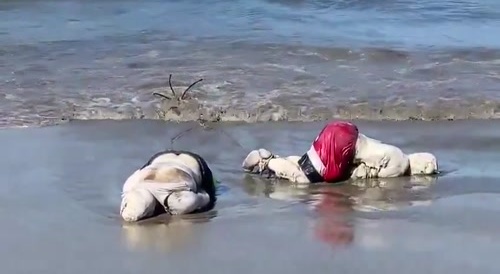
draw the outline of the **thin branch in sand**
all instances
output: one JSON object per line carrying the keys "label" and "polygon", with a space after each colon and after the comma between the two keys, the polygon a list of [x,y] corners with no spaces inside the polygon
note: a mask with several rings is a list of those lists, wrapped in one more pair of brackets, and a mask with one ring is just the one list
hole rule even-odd
{"label": "thin branch in sand", "polygon": [[220,132],[221,132],[225,135],[234,143],[246,152],[245,146],[244,148],[241,144],[242,143],[240,143],[233,137],[228,133],[226,131],[219,128]]}
{"label": "thin branch in sand", "polygon": [[[197,121],[199,126],[204,130],[214,130],[220,133],[221,133],[230,139],[230,141],[237,145],[239,147],[245,152],[246,152],[246,148],[227,132],[221,128],[216,128],[211,126],[207,124],[209,121],[202,119],[198,119]],[[180,132],[172,138],[171,137],[170,144],[170,149],[174,149],[174,145],[175,141],[183,137],[197,127],[196,125],[195,125]]]}
{"label": "thin branch in sand", "polygon": [[196,81],[186,88],[186,89],[182,94],[180,98],[180,100],[184,100],[184,97],[188,90],[192,88],[193,86],[202,81],[204,80],[202,79],[200,79]]}
{"label": "thin branch in sand", "polygon": [[[230,139],[230,141],[234,143],[238,146],[244,150],[245,150],[245,147],[241,145],[238,141],[227,132],[221,128],[219,127],[217,127],[217,128],[208,124],[208,123],[212,122],[203,118],[203,115],[199,115],[201,116],[197,119],[197,121],[202,128],[208,130],[214,130],[218,131],[223,134]],[[221,121],[220,117],[216,117],[218,118],[210,124],[215,124]]]}
{"label": "thin branch in sand", "polygon": [[157,92],[153,92],[153,96],[154,95],[164,98],[165,99],[170,100],[173,99],[163,94]]}
{"label": "thin branch in sand", "polygon": [[171,78],[172,80],[172,74],[169,74],[169,78],[168,83],[173,96],[173,98],[170,97],[164,94],[157,92],[153,92],[153,95],[158,96],[164,99],[170,100],[175,99],[180,102],[186,99],[185,97],[187,93],[193,86],[202,81],[204,80],[202,79],[200,79],[196,81],[187,87],[181,95],[182,96],[178,96],[175,91],[172,85]]}
{"label": "thin branch in sand", "polygon": [[195,126],[194,126],[192,127],[191,127],[187,129],[182,131],[172,138],[171,137],[170,144],[171,142],[170,146],[172,150],[173,148],[174,142],[181,137],[195,128]]}
{"label": "thin branch in sand", "polygon": [[170,89],[175,99],[177,97],[175,91],[172,86],[171,80],[172,76],[172,74],[170,74],[169,77],[169,81],[168,81]]}

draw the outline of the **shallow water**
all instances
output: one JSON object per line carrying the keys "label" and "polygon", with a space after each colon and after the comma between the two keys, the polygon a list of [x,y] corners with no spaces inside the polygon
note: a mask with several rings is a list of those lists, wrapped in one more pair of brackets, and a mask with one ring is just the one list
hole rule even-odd
{"label": "shallow water", "polygon": [[[221,0],[199,1],[185,0],[171,1],[149,0],[142,1],[116,0],[99,1],[57,0],[44,1],[24,0],[20,1],[1,1],[0,7],[0,127],[59,123],[63,119],[115,119],[144,118],[178,120],[196,120],[202,113],[218,116],[221,120],[256,121],[280,120],[307,121],[334,117],[376,119],[428,119],[499,118],[500,38],[494,34],[500,27],[500,2],[494,0],[396,1],[345,1]],[[191,104],[180,106],[181,113],[171,112],[158,114],[157,109],[166,109],[151,92],[167,91],[168,73],[174,73],[173,84],[179,89],[200,78],[205,78],[191,93],[194,98]]]}
{"label": "shallow water", "polygon": [[170,138],[194,124],[175,124],[156,121],[106,121],[74,122],[60,126],[22,129],[5,129],[0,131],[0,144],[4,157],[0,157],[0,217],[2,221],[0,237],[0,262],[4,273],[136,273],[140,272],[157,273],[219,273],[223,272],[256,273],[282,272],[291,273],[338,271],[345,273],[369,272],[374,273],[498,273],[499,238],[500,172],[496,166],[500,157],[496,152],[500,137],[499,121],[415,122],[356,122],[364,133],[401,146],[406,151],[431,151],[437,155],[443,174],[437,177],[422,177],[352,182],[340,185],[319,185],[308,188],[297,188],[280,181],[268,180],[241,172],[239,165],[249,150],[263,146],[278,154],[299,154],[307,149],[323,123],[290,123],[222,124],[210,131],[195,129],[174,142],[174,148],[191,150],[204,156],[220,181],[218,204],[213,211],[203,214],[171,219],[162,216],[136,224],[125,224],[119,218],[120,188],[126,177],[158,150],[170,147]]}

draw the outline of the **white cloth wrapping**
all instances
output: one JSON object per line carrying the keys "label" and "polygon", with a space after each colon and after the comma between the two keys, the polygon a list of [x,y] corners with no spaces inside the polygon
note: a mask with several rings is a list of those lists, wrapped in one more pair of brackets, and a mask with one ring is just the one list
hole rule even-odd
{"label": "white cloth wrapping", "polygon": [[276,177],[288,180],[295,183],[309,183],[309,180],[302,171],[298,163],[300,156],[294,156],[282,157],[273,154],[269,151],[265,149],[261,148],[260,149],[251,151],[244,160],[242,164],[242,167],[245,171],[253,173],[257,167],[257,172],[261,172],[265,169],[269,169],[274,173]]}
{"label": "white cloth wrapping", "polygon": [[413,153],[408,155],[410,166],[411,175],[426,175],[435,174],[439,172],[438,164],[437,159],[433,154],[426,152],[422,152],[418,153]]}
{"label": "white cloth wrapping", "polygon": [[[387,178],[404,176],[409,175],[430,175],[438,172],[438,166],[436,157],[433,154],[425,152],[409,154],[405,154],[401,149],[393,145],[387,144],[360,133],[356,145],[356,151],[354,161],[355,166],[351,172],[351,178],[355,179],[378,178]],[[288,180],[295,183],[310,183],[298,164],[299,156],[295,156],[281,157],[273,154],[267,149],[260,148],[260,149],[251,151],[242,163],[242,168],[247,172],[255,172],[256,167],[259,172],[266,168],[274,172],[276,177]]]}
{"label": "white cloth wrapping", "polygon": [[303,172],[298,163],[300,156],[287,156],[289,157],[277,158],[271,159],[268,164],[268,168],[274,172],[278,178],[286,179],[292,182],[301,184],[304,183],[310,183],[309,179],[306,176]]}
{"label": "white cloth wrapping", "polygon": [[[120,209],[120,213],[123,219],[127,221],[135,221],[152,216],[158,203],[164,207],[166,211],[172,214],[187,214],[207,205],[210,201],[209,195],[203,190],[199,189],[199,184],[201,181],[201,172],[199,167],[196,162],[186,162],[172,153],[173,157],[167,157],[160,161],[154,161],[148,166],[140,170],[136,170],[126,181],[123,186],[122,193],[122,201]],[[162,179],[162,181],[158,181],[147,179],[152,174],[156,175],[166,171],[172,173],[173,169],[175,174],[181,172],[184,176],[163,175],[167,177]]]}
{"label": "white cloth wrapping", "polygon": [[401,149],[397,147],[366,136],[366,135],[359,133],[356,145],[356,152],[354,160],[354,164],[359,164],[352,172],[351,177],[356,178],[386,178],[404,176],[408,171],[409,165],[409,161],[408,157]]}
{"label": "white cloth wrapping", "polygon": [[354,169],[351,175],[352,178],[385,178],[398,177],[408,175],[430,175],[438,172],[438,166],[436,157],[433,154],[425,152],[409,154],[405,154],[401,149],[393,145],[387,144],[362,134],[359,134],[356,146],[356,152],[354,162],[359,165]]}

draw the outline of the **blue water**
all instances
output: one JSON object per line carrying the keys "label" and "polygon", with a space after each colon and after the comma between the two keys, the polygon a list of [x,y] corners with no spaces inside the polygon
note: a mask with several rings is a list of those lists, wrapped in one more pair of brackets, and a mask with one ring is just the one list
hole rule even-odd
{"label": "blue water", "polygon": [[[201,77],[205,79],[196,96],[206,109],[215,108],[235,109],[232,117],[239,121],[256,107],[273,108],[274,112],[288,112],[282,119],[308,120],[315,115],[324,118],[334,115],[363,117],[378,114],[377,118],[407,118],[427,115],[419,106],[440,99],[448,105],[426,107],[438,120],[464,116],[462,103],[468,104],[466,112],[475,114],[474,118],[497,118],[500,84],[500,36],[495,34],[500,30],[500,1],[490,0],[444,1],[376,0],[340,1],[272,1],[256,0],[156,1],[78,1],[64,0],[42,1],[0,1],[0,99],[1,125],[32,125],[67,117],[79,119],[126,118],[156,118],[154,109],[158,108],[150,93],[164,87],[169,73],[174,73],[178,85],[185,85]],[[395,105],[401,110],[397,113],[384,114]]]}
{"label": "blue water", "polygon": [[329,1],[223,1],[219,0],[197,1],[109,1],[5,1],[0,4],[0,36],[2,44],[30,44],[44,42],[71,41],[84,41],[141,35],[145,32],[178,37],[183,36],[183,40],[212,39],[229,42],[240,41],[251,41],[257,43],[275,43],[323,46],[342,46],[351,47],[382,46],[411,48],[420,47],[440,48],[455,47],[464,48],[477,47],[500,48],[500,36],[494,34],[500,29],[500,2],[495,0],[461,1],[391,1],[387,0]]}

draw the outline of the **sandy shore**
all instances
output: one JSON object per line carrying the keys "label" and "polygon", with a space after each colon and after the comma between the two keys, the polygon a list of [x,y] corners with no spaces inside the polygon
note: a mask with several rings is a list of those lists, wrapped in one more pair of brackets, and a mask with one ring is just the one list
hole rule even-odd
{"label": "sandy shore", "polygon": [[[188,124],[169,124],[156,121],[89,121],[44,128],[6,129],[0,131],[1,159],[0,216],[2,220],[0,239],[0,258],[3,273],[286,273],[494,273],[500,272],[497,256],[500,251],[500,218],[500,169],[497,164],[500,160],[500,121],[410,122],[358,122],[360,129],[367,134],[401,146],[406,151],[431,151],[438,156],[444,174],[437,178],[403,178],[394,180],[362,182],[337,186],[317,186],[305,189],[291,187],[282,182],[272,184],[261,178],[242,173],[238,167],[249,149],[263,146],[278,154],[299,154],[305,151],[323,123],[275,123],[221,126],[224,132],[195,130],[175,142],[175,148],[190,149],[204,155],[222,184],[218,203],[214,211],[204,215],[168,220],[161,218],[127,226],[118,217],[121,183],[155,151],[170,147],[170,138],[192,125]],[[237,139],[244,149],[237,145],[232,139]]]}

